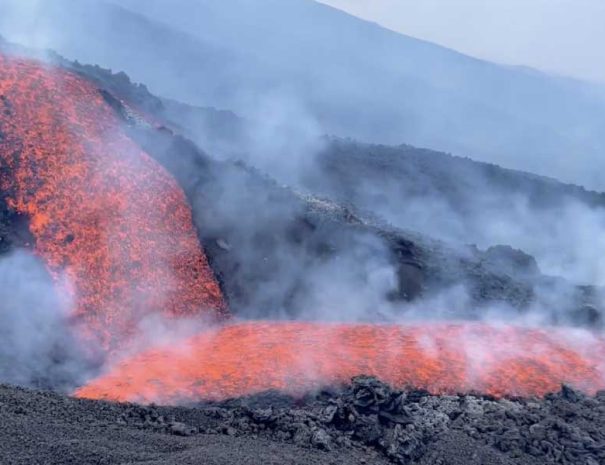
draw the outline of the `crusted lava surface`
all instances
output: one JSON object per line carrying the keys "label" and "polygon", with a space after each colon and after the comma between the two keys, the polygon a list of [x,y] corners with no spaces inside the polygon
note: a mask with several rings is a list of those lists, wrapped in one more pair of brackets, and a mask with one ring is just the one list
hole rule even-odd
{"label": "crusted lava surface", "polygon": [[123,463],[168,464],[301,464],[379,464],[520,465],[543,464],[597,465],[605,462],[605,392],[588,397],[567,387],[542,399],[504,400],[473,396],[431,396],[425,391],[397,391],[371,377],[357,377],[345,389],[320,391],[303,399],[296,399],[274,392],[218,403],[178,408],[109,403],[68,398],[54,393],[38,392],[5,386],[0,386],[0,455],[5,465],[41,463],[86,465]]}

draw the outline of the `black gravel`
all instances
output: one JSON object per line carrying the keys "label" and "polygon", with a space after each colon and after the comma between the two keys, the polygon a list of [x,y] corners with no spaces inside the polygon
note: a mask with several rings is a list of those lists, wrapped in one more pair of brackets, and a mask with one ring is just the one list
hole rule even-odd
{"label": "black gravel", "polygon": [[397,391],[373,378],[357,377],[346,389],[320,392],[302,400],[271,393],[220,403],[177,408],[100,402],[73,399],[56,394],[5,386],[0,387],[0,455],[2,464],[187,464],[274,463],[303,464],[387,463],[408,464],[552,464],[597,465],[605,463],[605,392],[591,398],[565,387],[558,393],[534,400],[498,400],[475,396],[432,396],[422,391]]}
{"label": "black gravel", "polygon": [[170,465],[225,465],[230,464],[247,465],[270,464],[302,465],[389,464],[387,460],[376,453],[353,448],[327,451],[251,434],[234,433],[231,429],[218,430],[218,423],[224,420],[215,420],[213,410],[140,407],[74,399],[50,392],[40,392],[0,385],[0,465],[100,465],[123,464]]}

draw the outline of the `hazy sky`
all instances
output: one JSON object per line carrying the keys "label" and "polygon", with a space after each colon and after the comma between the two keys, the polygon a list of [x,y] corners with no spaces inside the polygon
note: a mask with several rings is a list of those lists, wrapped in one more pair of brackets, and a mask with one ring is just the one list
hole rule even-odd
{"label": "hazy sky", "polygon": [[471,55],[503,63],[527,65],[546,70],[581,78],[605,82],[605,0],[320,0],[325,3],[403,33],[444,45]]}

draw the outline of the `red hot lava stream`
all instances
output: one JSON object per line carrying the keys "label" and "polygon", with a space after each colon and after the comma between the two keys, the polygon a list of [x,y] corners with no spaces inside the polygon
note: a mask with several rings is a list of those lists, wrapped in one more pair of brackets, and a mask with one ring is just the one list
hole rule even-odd
{"label": "red hot lava stream", "polygon": [[415,326],[347,325],[312,323],[278,323],[258,322],[228,325],[220,329],[201,334],[175,345],[152,348],[120,363],[109,373],[77,391],[76,395],[87,398],[160,403],[194,402],[203,399],[219,400],[276,389],[296,395],[321,386],[342,384],[359,374],[373,375],[397,387],[424,388],[435,394],[447,393],[478,392],[499,396],[537,396],[556,391],[565,383],[591,393],[605,386],[605,342],[586,332],[574,334],[576,341],[569,332],[554,330],[550,331],[471,324],[458,325],[430,324]]}
{"label": "red hot lava stream", "polygon": [[[147,316],[159,314],[175,318],[226,314],[226,307],[193,227],[190,209],[179,185],[123,132],[121,122],[93,84],[71,72],[31,60],[0,55],[0,186],[14,209],[29,218],[37,249],[60,285],[66,276],[74,303],[74,327],[88,344],[100,345],[117,353],[135,336],[138,323]],[[259,322],[228,325],[169,345],[156,345],[115,365],[112,371],[78,390],[76,394],[83,397],[170,403],[223,398],[277,389],[296,394],[322,385],[344,383],[357,374],[373,374],[396,386],[423,387],[435,393],[479,391],[496,395],[537,395],[556,390],[563,381],[591,393],[604,386],[604,341],[584,332],[582,344],[569,338],[571,333],[478,325],[439,325],[397,326]]]}
{"label": "red hot lava stream", "polygon": [[29,217],[31,231],[36,239],[35,250],[46,262],[53,275],[67,277],[75,303],[74,320],[79,321],[84,338],[91,338],[107,349],[117,347],[132,336],[139,321],[147,315],[160,314],[172,317],[197,315],[203,310],[221,314],[225,308],[220,291],[193,228],[190,210],[183,192],[172,177],[125,134],[121,122],[95,86],[84,78],[61,68],[46,66],[39,62],[0,54],[0,162],[3,168],[0,186],[8,195],[8,202],[16,211]]}

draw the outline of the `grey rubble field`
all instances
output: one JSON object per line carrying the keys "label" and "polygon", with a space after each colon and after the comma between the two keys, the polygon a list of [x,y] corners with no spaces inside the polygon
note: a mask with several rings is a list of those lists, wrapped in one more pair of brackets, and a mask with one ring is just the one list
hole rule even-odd
{"label": "grey rubble field", "polygon": [[595,465],[605,463],[605,392],[589,398],[565,387],[559,393],[532,400],[499,400],[470,396],[432,396],[420,391],[398,392],[372,378],[358,377],[346,388],[318,393],[303,400],[295,400],[273,393],[221,403],[177,408],[110,403],[69,398],[55,393],[33,391],[7,386],[0,386],[0,458],[4,465],[63,464],[234,464],[397,464],[482,465],[560,464]]}

